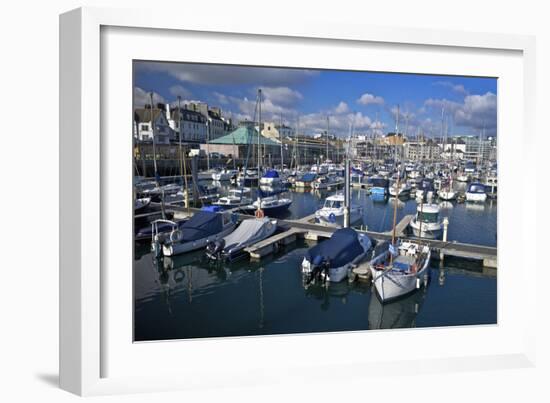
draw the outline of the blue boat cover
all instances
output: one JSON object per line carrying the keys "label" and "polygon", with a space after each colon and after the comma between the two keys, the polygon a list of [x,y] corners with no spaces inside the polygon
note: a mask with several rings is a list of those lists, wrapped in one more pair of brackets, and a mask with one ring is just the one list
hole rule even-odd
{"label": "blue boat cover", "polygon": [[317,260],[316,257],[321,256],[323,260],[330,259],[330,267],[334,268],[343,266],[351,261],[364,252],[362,247],[358,240],[358,236],[356,231],[350,228],[344,228],[336,230],[331,238],[314,246],[307,251],[305,258],[310,262]]}
{"label": "blue boat cover", "polygon": [[209,236],[221,232],[223,228],[222,215],[214,212],[201,210],[196,213],[181,227],[183,234],[183,242],[196,240],[208,237]]}
{"label": "blue boat cover", "polygon": [[275,170],[268,170],[263,176],[263,177],[268,178],[279,178],[279,175],[277,171]]}
{"label": "blue boat cover", "polygon": [[317,175],[314,173],[306,173],[298,180],[300,181],[307,182],[311,182],[316,179]]}
{"label": "blue boat cover", "polygon": [[201,209],[201,211],[206,211],[216,213],[214,212],[219,212],[223,210],[221,207],[221,206],[214,205],[211,205],[207,206],[203,206]]}

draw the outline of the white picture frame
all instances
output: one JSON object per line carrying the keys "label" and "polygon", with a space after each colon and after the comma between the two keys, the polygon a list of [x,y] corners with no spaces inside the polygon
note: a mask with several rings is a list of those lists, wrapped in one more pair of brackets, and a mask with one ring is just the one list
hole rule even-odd
{"label": "white picture frame", "polygon": [[[506,246],[512,242],[511,235],[502,230],[505,223],[499,219],[499,325],[461,329],[422,329],[385,333],[383,337],[465,337],[464,349],[469,341],[480,337],[488,343],[472,347],[469,354],[459,348],[454,351],[440,349],[397,357],[369,357],[362,353],[340,359],[322,359],[295,354],[280,361],[266,351],[281,352],[283,348],[296,353],[321,336],[324,341],[344,338],[349,345],[365,343],[365,337],[380,338],[382,333],[351,332],[343,334],[283,336],[194,341],[186,343],[166,342],[135,346],[126,335],[116,341],[117,323],[126,326],[132,318],[128,307],[131,284],[122,292],[123,303],[112,311],[112,290],[105,280],[124,282],[124,277],[114,279],[106,269],[114,257],[104,232],[110,224],[104,214],[111,208],[104,194],[112,194],[121,182],[119,177],[106,180],[105,169],[112,166],[115,147],[125,148],[126,143],[114,144],[114,137],[101,137],[110,130],[112,115],[103,109],[103,92],[118,90],[104,87],[103,74],[112,48],[120,45],[116,38],[106,43],[103,34],[113,27],[127,37],[129,30],[141,30],[145,36],[152,33],[166,35],[160,40],[178,40],[177,34],[192,33],[198,41],[204,33],[205,40],[217,41],[224,36],[246,40],[262,45],[292,42],[307,47],[319,40],[320,46],[337,48],[369,46],[383,50],[389,47],[398,51],[448,53],[451,61],[453,52],[476,54],[510,55],[508,87],[499,92],[499,137],[502,122],[508,123],[501,132],[512,127],[519,129],[522,138],[499,143],[499,159],[509,157],[515,143],[520,143],[518,163],[528,163],[535,154],[534,136],[535,52],[534,38],[528,36],[376,27],[308,21],[298,27],[283,23],[266,25],[260,21],[248,20],[245,32],[238,22],[214,16],[182,20],[179,15],[154,11],[81,8],[60,16],[60,383],[62,388],[80,395],[145,392],[234,385],[242,386],[274,382],[292,383],[302,379],[304,371],[320,366],[339,369],[339,378],[379,374],[381,367],[386,373],[403,374],[422,367],[422,373],[503,368],[520,368],[535,365],[535,285],[528,282],[516,309],[506,292],[513,279],[510,269],[518,258],[506,253]],[[112,371],[106,361],[126,361],[135,367],[133,353],[146,363],[151,358],[153,349],[158,360],[166,364],[159,375],[130,371],[130,364]],[[247,377],[228,376],[222,365],[217,373],[199,361],[208,347],[214,356],[232,360]],[[519,223],[520,252],[529,249],[527,222],[536,222],[535,211],[520,203],[514,213]],[[176,371],[163,349],[168,343],[173,350],[185,351],[187,368],[193,368],[193,372]],[[522,257],[521,276],[536,276],[536,256],[526,252]],[[506,195],[515,176],[511,169],[503,167],[498,190]],[[512,118],[503,115],[513,105],[521,105],[521,113]],[[487,59],[487,68],[481,63],[475,67],[480,74],[497,68]],[[502,309],[524,311],[522,319],[516,311],[511,318],[503,317]],[[537,192],[534,175],[524,179],[524,184]],[[499,216],[513,211],[504,203],[499,208]],[[262,371],[256,371],[262,364],[254,359],[265,351]],[[126,82],[113,84],[113,88],[128,88]],[[158,60],[162,49],[146,58]],[[118,97],[116,93],[109,100],[127,99],[130,94]],[[494,348],[483,353],[493,337]],[[110,219],[116,220],[119,216],[109,214]],[[122,186],[121,194],[128,190]]]}

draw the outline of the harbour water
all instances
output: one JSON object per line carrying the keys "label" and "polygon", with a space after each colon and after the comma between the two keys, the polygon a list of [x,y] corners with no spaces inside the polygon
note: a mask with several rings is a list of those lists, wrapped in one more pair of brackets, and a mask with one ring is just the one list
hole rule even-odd
{"label": "harbour water", "polygon": [[[248,258],[230,264],[214,265],[206,261],[203,251],[157,260],[152,257],[149,244],[136,244],[134,271],[135,324],[134,337],[136,341],[277,334],[464,325],[495,324],[497,320],[497,270],[483,268],[477,263],[445,259],[443,265],[432,262],[429,285],[405,298],[382,305],[372,290],[370,284],[342,282],[326,286],[314,285],[307,287],[303,285],[300,265],[305,251],[313,242],[299,241],[276,254],[257,262],[251,262]],[[441,215],[449,218],[448,240],[496,247],[497,200],[490,200],[481,204],[451,202],[441,205]],[[392,228],[394,199],[375,203],[365,190],[352,190],[352,202],[364,207],[364,224],[371,231],[387,231]],[[290,191],[293,202],[285,218],[300,218],[315,212],[328,193]],[[415,213],[417,204],[412,200],[397,201],[397,219]]]}

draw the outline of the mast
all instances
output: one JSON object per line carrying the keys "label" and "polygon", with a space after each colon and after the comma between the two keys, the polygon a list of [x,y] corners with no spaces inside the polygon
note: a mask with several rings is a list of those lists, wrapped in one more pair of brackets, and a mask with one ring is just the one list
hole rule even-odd
{"label": "mast", "polygon": [[283,122],[282,115],[281,113],[280,118],[279,138],[281,144],[280,145],[280,157],[281,173],[284,168],[284,158],[283,139],[282,131],[283,127]]}
{"label": "mast", "polygon": [[394,167],[397,168],[397,143],[398,135],[399,115],[399,105],[397,105],[396,124],[395,128],[394,145]]}
{"label": "mast", "polygon": [[327,125],[326,142],[326,150],[325,161],[328,160],[329,146],[329,131],[330,125],[329,121],[329,117],[327,114]]}
{"label": "mast", "polygon": [[185,199],[185,203],[187,207],[187,213],[190,214],[189,207],[190,209],[190,203],[188,191],[187,175],[186,170],[185,153],[183,150],[182,143],[183,131],[181,105],[181,96],[178,96],[178,107],[179,129],[179,143],[180,165],[180,174],[183,180],[182,182],[182,186],[185,186],[184,191]]}
{"label": "mast", "polygon": [[258,88],[258,142],[258,147],[257,164],[258,184],[259,186],[259,181],[261,162],[261,109],[261,96],[262,90]]}
{"label": "mast", "polygon": [[158,176],[157,164],[156,157],[156,144],[155,127],[153,115],[154,108],[153,101],[153,92],[150,92],[150,103],[151,107],[150,111],[151,125],[152,134],[153,156],[154,171],[155,179],[156,183],[157,181],[157,186],[159,185]]}
{"label": "mast", "polygon": [[[396,237],[396,227],[397,209],[398,199],[396,195],[396,199],[394,205],[393,223],[392,234],[392,239],[391,246],[395,245]],[[396,194],[397,196],[400,186],[400,172],[398,168],[397,173]],[[396,129],[396,137],[398,132],[399,112],[399,104],[397,108]],[[390,263],[393,263],[393,253],[390,253]],[[393,162],[396,163],[396,161]]]}

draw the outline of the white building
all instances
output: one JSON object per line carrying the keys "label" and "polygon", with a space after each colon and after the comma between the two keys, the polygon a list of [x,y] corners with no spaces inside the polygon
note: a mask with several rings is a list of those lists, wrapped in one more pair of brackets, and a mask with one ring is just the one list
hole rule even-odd
{"label": "white building", "polygon": [[207,120],[201,113],[196,111],[182,108],[179,112],[177,108],[172,110],[171,115],[171,121],[175,131],[177,133],[176,140],[179,140],[180,128],[182,135],[182,141],[187,142],[205,143],[208,131]]}
{"label": "white building", "polygon": [[169,144],[170,140],[173,136],[173,132],[165,113],[162,109],[159,108],[153,109],[152,115],[153,119],[151,119],[151,108],[136,108],[134,115],[134,125],[133,130],[135,138],[142,142],[152,142],[153,138],[153,125],[154,123],[155,144]]}

